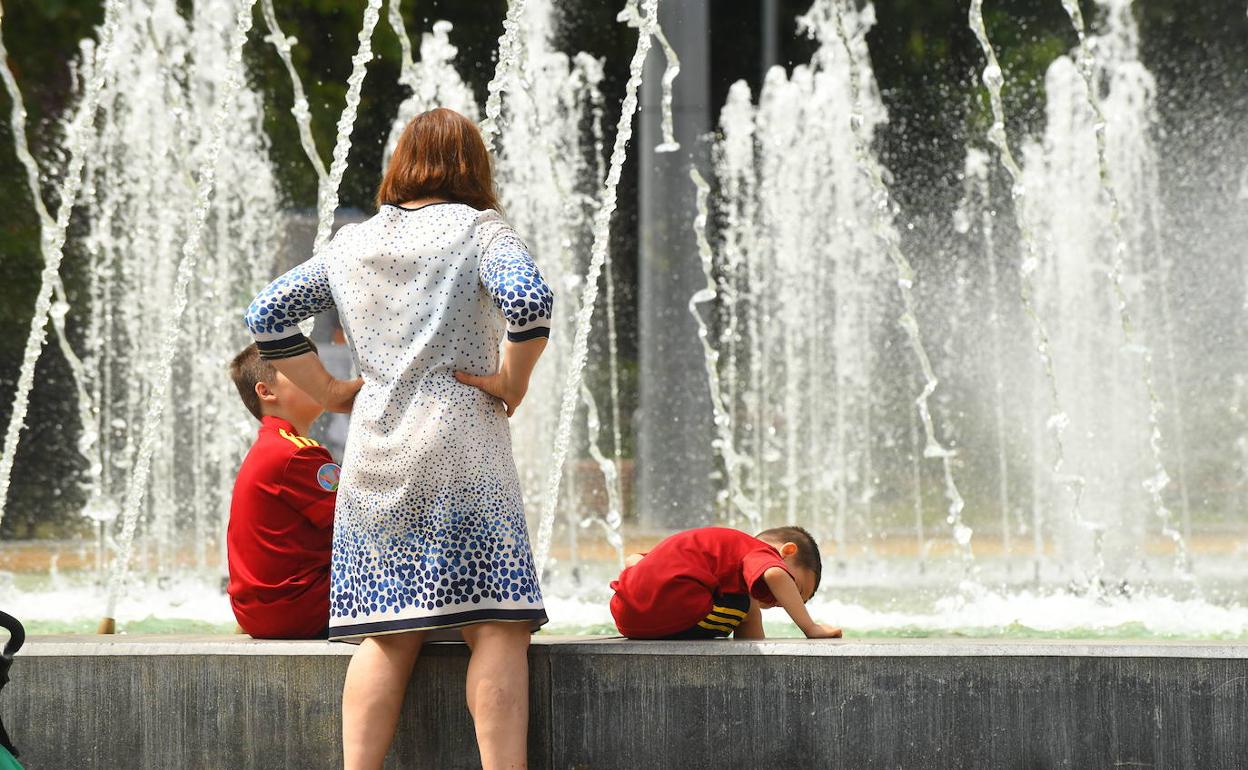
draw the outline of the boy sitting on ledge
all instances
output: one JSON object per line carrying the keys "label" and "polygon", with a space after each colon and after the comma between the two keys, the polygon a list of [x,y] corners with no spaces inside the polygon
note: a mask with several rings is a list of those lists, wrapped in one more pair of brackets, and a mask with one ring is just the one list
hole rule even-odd
{"label": "boy sitting on ledge", "polygon": [[234,487],[227,536],[227,551],[230,577],[228,591],[239,628],[253,637],[289,639],[327,638],[331,546],[339,467],[325,448],[305,435],[312,422],[323,412],[321,405],[276,371],[271,362],[261,359],[253,343],[236,356],[228,370],[245,406],[261,423],[256,439],[240,468]]}
{"label": "boy sitting on ledge", "polygon": [[738,639],[764,639],[761,609],[781,606],[808,638],[840,638],[842,630],[813,622],[805,606],[818,587],[821,575],[821,558],[813,537],[802,527],[788,526],[765,530],[755,537],[734,529],[710,527],[681,532],[666,538],[645,554],[630,554],[618,579],[612,583],[611,613],[621,634],[632,639],[714,639],[733,635]]}

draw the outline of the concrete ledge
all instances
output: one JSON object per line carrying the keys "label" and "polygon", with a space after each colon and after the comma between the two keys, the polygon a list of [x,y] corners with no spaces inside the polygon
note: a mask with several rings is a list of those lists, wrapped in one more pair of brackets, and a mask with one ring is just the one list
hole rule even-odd
{"label": "concrete ledge", "polygon": [[[533,768],[752,768],[782,762],[791,767],[893,767],[1092,768],[1122,766],[1239,768],[1248,752],[1248,644],[941,640],[803,641],[684,643],[537,636],[531,652],[530,763]],[[28,768],[332,768],[340,765],[340,688],[352,646],[319,642],[268,642],[239,637],[75,637],[33,637],[15,660],[0,710]],[[463,645],[429,645],[413,677],[389,767],[479,767],[472,726],[462,699],[467,656]]]}
{"label": "concrete ledge", "polygon": [[[799,639],[781,639],[756,642],[728,641],[689,643],[665,641],[638,641],[609,636],[539,636],[533,638],[534,651],[551,656],[595,654],[599,655],[756,656],[875,657],[1066,657],[1239,659],[1248,657],[1248,643],[1188,641],[1177,642],[1148,640],[1132,642],[1101,640],[885,639],[827,641]],[[291,641],[257,640],[247,636],[193,635],[108,636],[104,635],[36,635],[22,652],[22,657],[61,657],[111,655],[146,656],[188,655],[227,656],[273,655],[287,656],[332,655],[352,656],[355,645],[320,641]],[[430,647],[454,647],[458,644],[439,644]]]}

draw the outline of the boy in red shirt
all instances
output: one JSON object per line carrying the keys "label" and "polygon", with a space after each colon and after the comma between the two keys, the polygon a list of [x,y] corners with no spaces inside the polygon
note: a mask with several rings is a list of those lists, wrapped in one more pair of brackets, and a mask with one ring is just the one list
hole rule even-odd
{"label": "boy in red shirt", "polygon": [[690,530],[667,537],[647,553],[628,556],[624,570],[610,586],[615,591],[610,608],[621,635],[636,639],[705,639],[725,637],[732,633],[738,639],[764,639],[761,610],[781,605],[808,638],[839,638],[842,630],[813,622],[805,607],[820,583],[822,561],[814,538],[803,528],[791,526],[765,530],[755,537],[734,529],[711,527]]}
{"label": "boy in red shirt", "polygon": [[242,464],[234,486],[227,536],[227,549],[230,579],[228,589],[234,614],[242,630],[256,638],[325,638],[328,624],[331,545],[339,467],[326,449],[305,435],[311,423],[323,412],[321,405],[276,371],[271,362],[261,359],[254,343],[237,355],[228,369],[246,408],[261,422],[257,438]]}

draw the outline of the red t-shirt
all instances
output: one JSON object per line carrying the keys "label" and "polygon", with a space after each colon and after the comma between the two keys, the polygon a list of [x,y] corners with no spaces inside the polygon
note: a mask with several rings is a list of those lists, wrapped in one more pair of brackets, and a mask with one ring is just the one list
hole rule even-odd
{"label": "red t-shirt", "polygon": [[749,594],[758,600],[773,601],[771,593],[763,579],[764,572],[772,567],[788,568],[774,547],[746,533],[730,528],[708,527],[678,533],[660,542],[637,564],[624,570],[611,586],[615,593],[611,601],[611,610],[620,634],[633,638],[660,638],[689,629],[709,613],[715,596],[723,594]]}
{"label": "red t-shirt", "polygon": [[267,415],[240,469],[234,487],[227,536],[231,604],[239,625],[255,638],[313,638],[328,626],[331,541],[339,468],[328,451],[312,439],[297,435],[291,422]]}

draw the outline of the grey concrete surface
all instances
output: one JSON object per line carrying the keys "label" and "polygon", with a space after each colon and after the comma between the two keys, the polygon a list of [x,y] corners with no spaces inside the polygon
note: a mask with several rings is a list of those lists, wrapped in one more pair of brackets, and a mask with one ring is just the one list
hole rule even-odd
{"label": "grey concrete surface", "polygon": [[[1114,767],[1241,768],[1248,753],[1248,645],[1205,643],[919,640],[674,643],[538,636],[531,652],[530,765],[537,768],[755,768],[771,764],[794,768],[1109,768]],[[0,702],[3,717],[29,768],[331,768],[340,766],[339,688],[353,647],[319,642],[259,642],[240,637],[34,637],[18,656]],[[467,653],[461,645],[433,645],[426,649],[411,682],[389,768],[479,767],[471,723],[462,699]]]}

